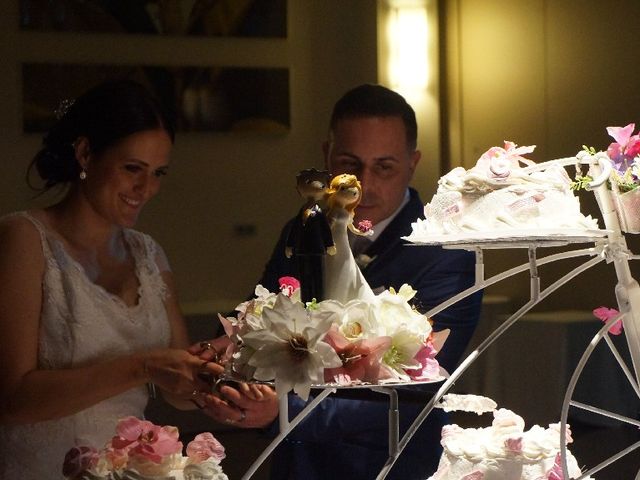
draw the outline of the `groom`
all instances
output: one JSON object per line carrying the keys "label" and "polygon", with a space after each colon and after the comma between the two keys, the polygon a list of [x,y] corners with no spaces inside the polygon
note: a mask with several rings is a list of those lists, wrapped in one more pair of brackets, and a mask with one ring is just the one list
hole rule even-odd
{"label": "groom", "polygon": [[[409,185],[421,155],[417,149],[417,125],[414,111],[401,95],[382,86],[365,84],[350,90],[335,104],[331,119],[328,138],[323,145],[326,168],[334,175],[344,173],[355,174],[362,183],[362,199],[356,210],[354,221],[369,220],[373,223],[373,236],[350,238],[351,247],[367,282],[375,292],[392,287],[397,290],[406,282],[417,291],[414,303],[419,310],[425,312],[474,284],[474,255],[468,252],[431,246],[407,246],[402,237],[411,233],[411,223],[423,215],[423,202]],[[372,394],[362,398],[328,397],[299,425],[277,449],[272,459],[271,479],[322,479],[331,478],[374,479],[386,461],[388,450],[388,402],[386,396]],[[440,454],[440,429],[448,421],[443,411],[435,409],[412,438],[387,477],[406,480],[426,478],[435,471]],[[434,316],[434,331],[450,329],[451,333],[437,359],[448,372],[454,371],[478,322],[482,295],[479,291]],[[283,255],[291,222],[285,226],[259,283],[271,291],[278,291],[280,276],[297,276],[295,262]],[[246,398],[234,397],[240,407],[246,410],[245,426],[266,424],[273,411],[273,398],[259,407]],[[404,433],[428,400],[423,397],[416,403],[415,395],[400,392],[400,435]],[[306,404],[292,393],[289,397],[290,416],[297,414]],[[215,418],[234,413],[212,408],[208,413]]]}

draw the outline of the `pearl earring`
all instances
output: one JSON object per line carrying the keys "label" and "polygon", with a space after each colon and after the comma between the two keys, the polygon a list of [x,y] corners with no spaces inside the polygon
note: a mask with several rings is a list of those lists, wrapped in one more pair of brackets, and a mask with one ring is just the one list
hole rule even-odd
{"label": "pearl earring", "polygon": [[84,169],[80,172],[79,176],[80,180],[85,180],[87,178],[87,174],[85,170]]}

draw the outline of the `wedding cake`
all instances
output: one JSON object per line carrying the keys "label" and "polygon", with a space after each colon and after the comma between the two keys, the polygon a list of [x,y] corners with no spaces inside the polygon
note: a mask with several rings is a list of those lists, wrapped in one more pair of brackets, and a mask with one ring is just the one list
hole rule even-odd
{"label": "wedding cake", "polygon": [[417,243],[427,243],[454,238],[482,239],[514,236],[566,234],[571,235],[599,229],[596,220],[581,213],[579,200],[571,189],[572,181],[563,166],[552,164],[542,168],[522,156],[533,151],[536,146],[518,147],[513,142],[505,142],[505,147],[493,147],[483,154],[472,169],[467,170],[462,167],[455,168],[439,180],[437,192],[424,209],[425,219],[419,219],[412,225],[413,229],[407,240]]}
{"label": "wedding cake", "polygon": [[[429,480],[560,480],[564,478],[561,464],[560,447],[560,424],[553,424],[546,428],[536,425],[529,430],[524,430],[525,424],[522,418],[509,410],[501,408],[494,411],[494,418],[491,426],[484,428],[462,428],[454,424],[445,426],[442,431],[441,443],[444,449],[437,471]],[[581,471],[574,456],[567,449],[567,463],[569,475],[573,478],[580,476]],[[568,444],[572,441],[567,431]]]}
{"label": "wedding cake", "polygon": [[131,417],[127,417],[119,421],[116,427],[116,434],[101,451],[90,445],[79,445],[70,449],[65,456],[63,467],[63,476],[70,480],[229,480],[220,466],[220,461],[225,458],[224,447],[209,433],[198,434],[186,447],[186,457],[182,453],[183,444],[179,440],[179,433],[177,427],[167,426],[157,426],[150,422]]}

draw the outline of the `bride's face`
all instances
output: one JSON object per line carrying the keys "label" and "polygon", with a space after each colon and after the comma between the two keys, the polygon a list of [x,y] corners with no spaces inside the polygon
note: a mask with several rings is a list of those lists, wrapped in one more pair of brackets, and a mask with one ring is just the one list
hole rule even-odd
{"label": "bride's face", "polygon": [[95,212],[112,224],[124,227],[134,226],[142,209],[147,202],[159,192],[162,178],[167,172],[172,144],[168,134],[162,129],[137,132],[124,138],[99,155],[93,156],[89,153],[88,160],[84,166],[87,176],[85,180],[80,181],[80,189]]}

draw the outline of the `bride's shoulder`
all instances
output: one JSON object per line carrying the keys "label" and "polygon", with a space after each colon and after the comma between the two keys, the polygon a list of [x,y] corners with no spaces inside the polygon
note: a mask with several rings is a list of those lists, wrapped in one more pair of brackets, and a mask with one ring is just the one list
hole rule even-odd
{"label": "bride's shoulder", "polygon": [[6,241],[12,239],[18,240],[23,242],[27,242],[31,241],[39,243],[45,227],[43,226],[44,210],[25,210],[8,214],[0,217],[0,240]]}

